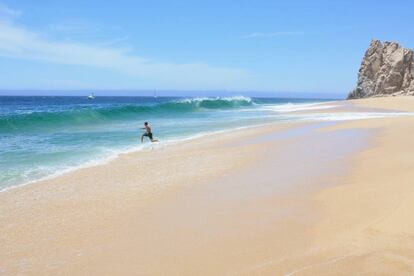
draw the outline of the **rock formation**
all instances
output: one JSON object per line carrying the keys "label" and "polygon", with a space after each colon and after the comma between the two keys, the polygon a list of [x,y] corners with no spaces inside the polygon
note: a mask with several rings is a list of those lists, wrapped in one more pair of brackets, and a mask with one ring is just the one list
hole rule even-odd
{"label": "rock formation", "polygon": [[389,96],[406,95],[414,95],[414,69],[413,50],[402,48],[398,43],[392,42],[386,42],[382,43],[378,40],[372,40],[370,46],[366,52],[359,70],[357,86],[354,90],[349,93],[348,99]]}

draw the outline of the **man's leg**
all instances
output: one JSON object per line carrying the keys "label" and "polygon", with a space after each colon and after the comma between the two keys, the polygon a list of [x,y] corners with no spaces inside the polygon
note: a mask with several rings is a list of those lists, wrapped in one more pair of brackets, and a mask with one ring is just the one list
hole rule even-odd
{"label": "man's leg", "polygon": [[158,140],[154,140],[153,137],[152,133],[151,133],[147,136],[149,136],[151,142],[158,142]]}
{"label": "man's leg", "polygon": [[144,135],[142,135],[141,138],[141,143],[143,143],[144,137]]}

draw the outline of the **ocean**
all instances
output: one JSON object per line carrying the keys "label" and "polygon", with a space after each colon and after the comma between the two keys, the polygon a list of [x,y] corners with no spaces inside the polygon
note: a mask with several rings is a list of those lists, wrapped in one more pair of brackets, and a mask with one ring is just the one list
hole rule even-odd
{"label": "ocean", "polygon": [[359,114],[345,114],[343,118],[331,118],[329,114],[320,113],[310,114],[292,114],[292,111],[308,110],[335,107],[329,104],[321,106],[318,104],[329,100],[288,99],[272,98],[226,97],[192,98],[164,97],[98,97],[92,100],[85,97],[19,96],[0,96],[0,190],[27,183],[81,167],[103,162],[122,153],[139,150],[151,150],[154,146],[146,139],[144,144],[139,143],[144,121],[148,121],[153,129],[154,138],[161,140],[155,147],[169,146],[176,142],[212,133],[270,123],[304,120],[336,120],[357,118]]}

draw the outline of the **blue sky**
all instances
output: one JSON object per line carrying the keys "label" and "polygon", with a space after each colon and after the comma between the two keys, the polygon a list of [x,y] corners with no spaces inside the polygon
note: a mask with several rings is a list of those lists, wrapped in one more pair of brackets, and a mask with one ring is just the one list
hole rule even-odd
{"label": "blue sky", "polygon": [[229,91],[270,93],[279,91],[345,95],[356,83],[357,71],[365,50],[372,38],[397,41],[406,47],[414,48],[414,24],[412,17],[414,2],[408,1],[196,1],[94,1],[0,0],[0,90],[36,90],[40,89],[61,90],[93,89],[126,90],[225,90]]}

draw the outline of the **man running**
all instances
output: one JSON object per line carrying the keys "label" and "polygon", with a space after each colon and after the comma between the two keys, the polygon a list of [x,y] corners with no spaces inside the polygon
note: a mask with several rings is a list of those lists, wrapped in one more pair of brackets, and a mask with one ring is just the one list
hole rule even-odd
{"label": "man running", "polygon": [[149,127],[148,122],[145,122],[144,124],[144,128],[140,128],[146,130],[146,131],[141,137],[141,143],[143,142],[144,138],[144,136],[149,137],[150,141],[153,142],[158,142],[158,140],[154,140],[153,137],[153,136],[150,126]]}

